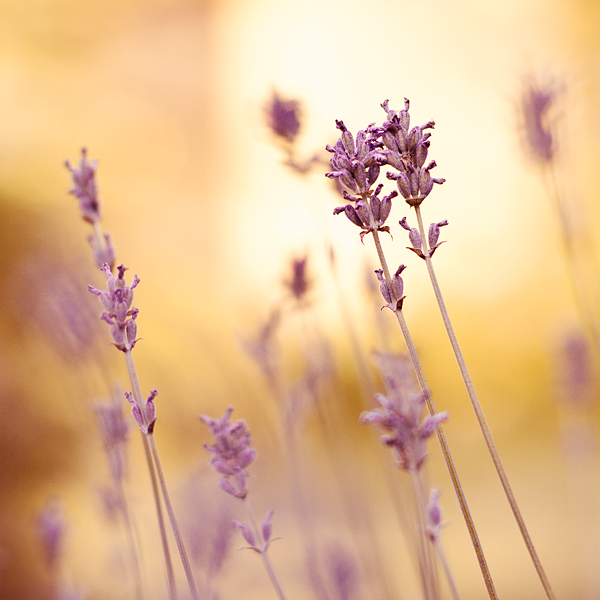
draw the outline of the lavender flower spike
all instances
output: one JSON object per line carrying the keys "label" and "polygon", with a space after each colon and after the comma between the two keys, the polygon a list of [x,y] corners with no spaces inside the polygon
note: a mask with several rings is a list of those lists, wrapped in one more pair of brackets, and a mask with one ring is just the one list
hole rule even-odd
{"label": "lavender flower spike", "polygon": [[264,542],[261,547],[257,544],[256,539],[251,527],[238,521],[234,520],[232,524],[236,527],[240,529],[245,540],[250,545],[243,549],[251,549],[260,554],[265,554],[267,551],[270,544],[274,541],[281,538],[275,538],[271,539],[272,529],[272,525],[271,520],[274,513],[274,509],[270,509],[261,524],[261,532]]}
{"label": "lavender flower spike", "polygon": [[434,433],[438,424],[448,419],[449,413],[445,411],[427,417],[420,422],[425,400],[424,393],[411,394],[408,400],[398,393],[391,394],[389,398],[381,394],[376,394],[375,399],[381,407],[361,414],[360,422],[364,424],[372,424],[384,429],[387,433],[380,438],[384,445],[390,446],[400,469],[410,472],[414,472],[420,470],[426,458],[426,439]]}
{"label": "lavender flower spike", "polygon": [[79,206],[81,213],[83,219],[92,224],[99,222],[101,217],[100,212],[100,206],[95,178],[95,173],[98,165],[97,161],[87,162],[86,149],[82,147],[79,168],[73,167],[68,160],[64,164],[71,173],[74,186],[69,192],[79,200]]}
{"label": "lavender flower spike", "polygon": [[130,286],[125,286],[124,274],[126,269],[122,264],[118,268],[118,277],[114,277],[109,265],[105,263],[102,270],[107,278],[107,290],[102,291],[88,285],[89,292],[98,296],[102,305],[106,310],[101,315],[101,319],[110,325],[110,332],[116,347],[123,352],[131,351],[138,340],[136,336],[138,330],[136,320],[139,310],[132,306],[134,294],[133,290],[140,281],[136,274]]}
{"label": "lavender flower spike", "polygon": [[154,403],[154,399],[158,394],[157,389],[153,389],[143,405],[145,406],[140,406],[131,393],[127,391],[123,393],[132,407],[132,414],[137,423],[144,434],[149,434],[153,433],[156,421],[156,408]]}
{"label": "lavender flower spike", "polygon": [[[249,447],[251,443],[251,436],[245,421],[240,420],[230,425],[229,420],[234,408],[229,406],[223,417],[217,420],[204,415],[199,416],[201,420],[208,425],[214,438],[214,445],[205,444],[205,448],[214,454],[211,460],[211,464],[216,471],[224,476],[219,483],[220,487],[227,493],[241,499],[245,498],[248,492],[246,482],[248,474],[246,470],[256,456],[256,450]],[[233,484],[229,479],[233,478]]]}

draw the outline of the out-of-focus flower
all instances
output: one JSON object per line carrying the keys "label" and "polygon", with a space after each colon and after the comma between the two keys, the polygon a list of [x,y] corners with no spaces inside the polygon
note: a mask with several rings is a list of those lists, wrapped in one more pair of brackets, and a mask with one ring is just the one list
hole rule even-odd
{"label": "out-of-focus flower", "polygon": [[99,202],[95,174],[98,165],[97,161],[88,162],[85,148],[82,148],[79,168],[73,167],[68,159],[64,164],[71,173],[74,186],[69,192],[79,200],[79,206],[81,213],[83,219],[92,224],[97,223],[101,219]]}
{"label": "out-of-focus flower", "polygon": [[117,483],[121,481],[125,475],[126,467],[126,448],[128,437],[129,426],[125,420],[122,408],[122,397],[118,388],[113,391],[111,402],[97,402],[92,406],[96,414],[105,452],[107,456],[113,481]]}
{"label": "out-of-focus flower", "polygon": [[406,471],[418,471],[424,463],[426,456],[426,441],[435,431],[438,424],[446,420],[450,416],[447,411],[422,418],[423,407],[425,400],[424,393],[420,392],[405,397],[401,394],[392,394],[389,398],[381,394],[376,394],[375,399],[380,407],[361,414],[360,419],[361,423],[374,425],[388,432],[379,438],[383,444],[390,447],[398,463],[399,468]]}
{"label": "out-of-focus flower", "polygon": [[300,130],[301,106],[299,101],[295,100],[283,100],[275,90],[270,99],[265,106],[264,110],[266,122],[268,126],[276,137],[288,143],[294,142]]}
{"label": "out-of-focus flower", "polygon": [[433,486],[432,486],[428,503],[426,506],[427,524],[426,526],[428,534],[432,540],[438,540],[442,525],[442,514],[439,499],[442,492]]}
{"label": "out-of-focus flower", "polygon": [[544,163],[550,162],[554,157],[556,150],[556,145],[551,118],[551,110],[556,101],[561,90],[559,85],[554,82],[547,80],[542,82],[531,76],[524,78],[523,87],[520,103],[520,109],[523,131],[527,150],[534,160]]}
{"label": "out-of-focus flower", "polygon": [[[219,485],[225,492],[241,499],[245,498],[248,492],[246,485],[248,475],[246,469],[256,457],[256,450],[249,447],[251,443],[251,436],[245,421],[239,420],[232,424],[228,423],[234,407],[229,407],[221,419],[213,419],[203,414],[199,418],[208,425],[214,440],[214,445],[205,444],[204,448],[213,453],[211,465],[217,472],[225,476],[220,480]],[[233,479],[233,484],[229,478]]]}
{"label": "out-of-focus flower", "polygon": [[246,549],[251,549],[261,554],[266,553],[270,544],[278,538],[271,538],[272,532],[272,525],[271,520],[275,511],[271,508],[261,523],[261,534],[264,542],[261,545],[257,544],[257,541],[252,529],[248,524],[244,524],[236,520],[232,522],[233,526],[240,529],[243,537],[249,545]]}
{"label": "out-of-focus flower", "polygon": [[61,504],[55,499],[50,499],[38,515],[37,522],[37,527],[48,568],[52,571],[56,569],[62,554],[65,532],[65,523],[64,512]]}
{"label": "out-of-focus flower", "polygon": [[139,283],[139,279],[136,274],[130,286],[125,286],[124,274],[126,269],[122,264],[118,268],[118,278],[113,275],[108,264],[104,264],[102,270],[107,278],[107,290],[102,291],[88,285],[89,292],[98,296],[102,306],[107,310],[101,314],[101,319],[109,324],[111,335],[117,348],[124,352],[130,351],[136,344],[137,325],[136,320],[139,310],[132,306],[134,294],[133,290]]}
{"label": "out-of-focus flower", "polygon": [[298,302],[304,300],[311,286],[311,282],[307,275],[308,256],[304,256],[303,258],[292,260],[292,277],[285,282],[287,288]]}

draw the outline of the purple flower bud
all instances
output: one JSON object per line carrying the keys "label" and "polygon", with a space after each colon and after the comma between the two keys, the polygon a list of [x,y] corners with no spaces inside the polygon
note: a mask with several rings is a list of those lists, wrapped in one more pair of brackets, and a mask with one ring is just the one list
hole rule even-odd
{"label": "purple flower bud", "polygon": [[256,548],[256,540],[253,532],[250,526],[246,524],[243,524],[238,521],[233,521],[233,525],[241,530],[241,532],[246,542],[254,549]]}
{"label": "purple flower bud", "polygon": [[227,493],[233,496],[237,497],[237,491],[227,478],[222,478],[219,482],[218,484],[221,489]]}
{"label": "purple flower bud", "polygon": [[284,140],[288,143],[294,142],[300,129],[300,118],[301,110],[300,103],[296,100],[284,100],[274,91],[272,97],[265,107],[265,114],[267,125],[276,136]]}
{"label": "purple flower bud", "polygon": [[262,531],[263,539],[265,543],[269,542],[272,534],[272,525],[271,520],[274,513],[274,509],[270,509],[267,514],[265,518],[262,522]]}
{"label": "purple flower bud", "polygon": [[418,249],[421,250],[422,248],[422,242],[421,237],[419,231],[415,228],[411,228],[409,234],[409,239],[414,249]]}
{"label": "purple flower bud", "polygon": [[85,147],[81,151],[81,156],[79,168],[72,167],[68,159],[64,164],[71,173],[73,184],[73,188],[68,192],[78,198],[81,215],[84,220],[92,224],[97,223],[101,219],[100,209],[95,178],[95,174],[98,165],[97,161],[88,162]]}

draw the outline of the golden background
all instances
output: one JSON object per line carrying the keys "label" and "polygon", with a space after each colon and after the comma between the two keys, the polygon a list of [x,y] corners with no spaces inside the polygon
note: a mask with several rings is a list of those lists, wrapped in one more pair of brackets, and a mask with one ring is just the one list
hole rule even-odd
{"label": "golden background", "polygon": [[[263,107],[273,91],[302,101],[303,123],[298,151],[307,158],[337,140],[336,117],[354,132],[383,117],[382,100],[399,110],[408,96],[414,125],[435,119],[430,155],[439,163],[434,176],[447,178],[422,205],[426,221],[450,220],[434,263],[500,453],[545,567],[559,598],[588,598],[599,582],[591,576],[599,558],[597,415],[593,403],[575,411],[560,404],[561,345],[581,325],[570,285],[555,212],[536,166],[523,152],[518,112],[523,83],[533,76],[559,82],[560,177],[582,232],[595,237],[600,89],[599,3],[584,1],[305,1],[0,0],[0,274],[2,286],[0,338],[0,597],[13,600],[53,597],[36,530],[36,516],[50,497],[60,499],[68,522],[61,575],[66,585],[91,599],[131,597],[117,528],[105,519],[98,493],[108,474],[90,401],[107,396],[116,380],[127,389],[125,365],[98,319],[100,307],[86,285],[104,286],[85,242],[89,228],[79,217],[64,160],[78,161],[81,146],[99,161],[98,177],[105,229],[113,235],[118,259],[142,280],[136,292],[140,341],[134,352],[144,392],[158,387],[156,435],[176,505],[190,522],[214,503],[227,502],[202,446],[211,440],[197,414],[221,415],[229,404],[249,424],[259,455],[252,467],[251,493],[258,514],[275,507],[272,558],[292,599],[309,597],[303,563],[304,536],[295,518],[292,479],[308,485],[320,544],[353,552],[359,540],[341,506],[347,497],[361,498],[378,541],[382,565],[394,598],[419,598],[413,564],[388,494],[376,434],[357,424],[363,400],[340,306],[348,311],[366,360],[381,344],[377,318],[383,319],[391,349],[403,350],[392,313],[377,313],[383,301],[368,294],[364,281],[377,259],[369,237],[360,245],[357,228],[331,210],[340,203],[320,164],[304,177],[290,171],[265,125]],[[420,259],[406,251],[407,239],[397,223],[409,210],[397,199],[390,220],[395,240],[383,240],[392,266],[405,262],[405,312],[440,410],[451,410],[446,430],[501,599],[544,597],[500,488],[471,411]],[[241,348],[284,298],[292,260],[307,255],[312,283],[310,308],[290,313],[281,329],[282,359],[290,382],[303,371],[303,351],[313,336],[327,339],[334,364],[325,394],[329,426],[323,427],[309,408],[296,429],[303,473],[287,470],[276,408],[258,368]],[[429,480],[444,491],[444,544],[464,599],[484,597],[485,590],[437,445],[432,440]],[[139,441],[132,430],[129,491],[146,552],[147,598],[167,597]],[[234,551],[244,543],[236,532],[231,555],[217,583],[222,599],[275,597],[254,553]],[[353,598],[379,598],[372,582],[362,581]],[[329,246],[335,250],[341,300],[326,259]],[[582,449],[564,454],[567,434],[581,441]]]}

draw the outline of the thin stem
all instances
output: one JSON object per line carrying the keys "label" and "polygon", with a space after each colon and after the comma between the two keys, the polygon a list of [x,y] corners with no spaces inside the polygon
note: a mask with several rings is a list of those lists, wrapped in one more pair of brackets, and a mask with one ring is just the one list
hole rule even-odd
{"label": "thin stem", "polygon": [[196,587],[191,567],[172,505],[158,451],[155,441],[153,433],[149,433],[146,435],[154,461],[165,505],[184,569],[193,600],[199,600],[199,596]]}
{"label": "thin stem", "polygon": [[[148,462],[153,465],[151,471],[153,479],[153,488],[156,484],[157,479],[161,490],[163,499],[171,525],[193,600],[199,599],[189,560],[185,549],[168,491],[157,447],[152,433],[143,434]],[[145,404],[131,351],[127,350],[125,355],[132,388],[132,393],[143,414]],[[161,529],[161,537],[163,537],[163,546],[168,554],[168,546],[165,532]],[[174,579],[171,566],[169,578],[169,586],[174,590]],[[159,509],[160,501],[156,492],[157,509],[161,515],[162,520],[162,513]]]}
{"label": "thin stem", "polygon": [[[436,433],[459,504],[471,539],[490,599],[497,600],[497,596],[481,544],[462,487],[442,426],[438,425],[436,429]],[[432,395],[413,341],[401,309],[395,311],[396,316],[399,324],[420,386],[425,395],[426,404],[430,415],[436,414],[436,410]],[[393,296],[390,273],[377,230],[373,230],[372,233],[381,266],[390,291]],[[393,298],[395,304],[398,299]]]}
{"label": "thin stem", "polygon": [[447,580],[451,593],[453,600],[461,600],[457,587],[444,550],[442,545],[437,535],[434,539],[433,543]]}
{"label": "thin stem", "polygon": [[[280,600],[286,600],[286,597],[280,584],[268,555],[267,549],[260,552],[266,570],[273,586]],[[266,543],[259,528],[254,512],[247,495],[244,501],[248,511],[256,539],[260,542],[258,543],[264,546],[265,542]]]}
{"label": "thin stem", "polygon": [[555,600],[555,596],[547,578],[526,527],[494,443],[464,359],[450,320],[435,273],[429,252],[428,243],[419,206],[415,207],[427,268],[443,320],[464,382],[481,430],[513,513],[534,565],[546,594],[550,600]]}
{"label": "thin stem", "polygon": [[439,597],[437,587],[436,576],[430,550],[430,545],[426,533],[426,521],[425,506],[422,489],[420,472],[411,469],[410,473],[417,513],[418,527],[418,535],[420,550],[421,573],[425,598],[430,598],[434,599]]}

